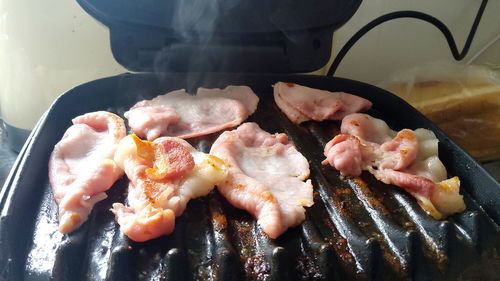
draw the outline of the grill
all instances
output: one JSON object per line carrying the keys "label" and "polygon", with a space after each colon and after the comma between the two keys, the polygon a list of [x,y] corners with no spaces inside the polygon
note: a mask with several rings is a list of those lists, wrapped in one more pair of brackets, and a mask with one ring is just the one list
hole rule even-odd
{"label": "grill", "polygon": [[[346,79],[313,76],[210,74],[192,74],[129,74],[93,81],[72,89],[57,100],[35,128],[0,194],[0,280],[302,280],[495,280],[500,272],[500,227],[500,186],[483,168],[412,107],[394,95],[373,86]],[[249,85],[260,97],[258,109],[248,120],[256,122],[265,130],[271,132],[285,132],[309,161],[314,189],[314,205],[306,211],[306,219],[300,226],[290,229],[276,240],[269,239],[258,227],[253,216],[233,207],[215,190],[206,197],[190,201],[184,214],[177,219],[173,234],[143,243],[136,243],[122,236],[110,210],[112,202],[124,202],[128,181],[125,177],[117,182],[108,193],[108,198],[96,205],[87,222],[71,235],[61,235],[57,230],[57,207],[53,200],[47,174],[47,165],[51,149],[70,125],[71,118],[89,111],[108,110],[120,115],[137,101],[180,88],[223,87],[230,84]],[[273,102],[271,85],[278,81],[288,81],[323,89],[344,91],[372,100],[373,108],[367,113],[387,121],[393,129],[425,127],[434,131],[440,141],[440,156],[450,175],[459,175],[467,210],[442,221],[435,220],[424,213],[412,197],[398,188],[382,184],[367,173],[358,178],[344,178],[333,168],[321,165],[323,146],[339,130],[340,122],[308,122],[299,126],[291,124]],[[218,134],[189,140],[198,149],[207,153]]]}

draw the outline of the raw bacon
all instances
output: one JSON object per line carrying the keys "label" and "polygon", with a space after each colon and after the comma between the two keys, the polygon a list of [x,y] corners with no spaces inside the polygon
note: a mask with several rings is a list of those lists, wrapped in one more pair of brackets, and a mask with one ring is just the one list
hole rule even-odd
{"label": "raw bacon", "polygon": [[447,174],[446,169],[438,157],[438,140],[432,131],[423,129],[410,130],[406,129],[396,132],[390,129],[385,122],[365,114],[356,113],[347,116],[342,120],[341,134],[337,135],[325,146],[324,153],[326,157],[322,164],[329,164],[345,175],[352,176],[357,176],[361,174],[362,170],[366,170],[373,174],[377,179],[387,184],[392,184],[403,188],[415,197],[422,208],[434,218],[439,219],[464,210],[465,206],[463,199],[459,192],[459,180],[457,176],[446,180]]}
{"label": "raw bacon", "polygon": [[221,183],[217,185],[219,191],[233,206],[246,210],[257,218],[259,224],[265,233],[272,238],[276,238],[289,228],[300,224],[305,218],[305,207],[313,206],[312,185],[310,180],[306,180],[309,175],[309,166],[307,161],[301,153],[290,143],[286,134],[273,134],[263,131],[256,123],[244,123],[235,130],[224,132],[214,143],[211,149],[211,153],[224,160],[229,166],[227,179]]}
{"label": "raw bacon", "polygon": [[123,175],[123,171],[113,162],[113,156],[119,141],[125,136],[126,132],[123,120],[115,114],[103,111],[99,111],[82,115],[73,119],[73,125],[67,129],[63,137],[55,146],[49,161],[49,178],[55,199],[59,206],[59,232],[68,233],[73,231],[81,225],[87,218],[94,205],[107,197],[105,191],[109,189],[117,179]]}
{"label": "raw bacon", "polygon": [[124,138],[120,143],[114,158],[117,164],[123,169],[130,180],[128,195],[128,206],[121,203],[114,203],[112,210],[120,227],[121,231],[131,239],[138,242],[146,241],[172,232],[175,226],[175,218],[183,213],[189,200],[206,195],[213,189],[214,185],[225,179],[227,172],[223,161],[214,156],[203,153],[196,150],[184,140],[172,137],[165,137],[159,138],[152,142],[140,140],[136,135],[131,135]]}
{"label": "raw bacon", "polygon": [[196,96],[192,96],[183,90],[174,91],[157,97],[151,100],[145,100],[138,103],[123,115],[128,119],[131,128],[134,133],[149,140],[153,140],[160,136],[173,136],[185,139],[201,136],[239,125],[255,111],[259,99],[249,87],[245,86],[228,86],[224,89],[211,89],[199,88]]}
{"label": "raw bacon", "polygon": [[327,120],[340,120],[348,114],[363,111],[369,109],[372,105],[370,101],[357,96],[342,92],[332,92],[324,90],[315,89],[292,83],[277,82],[274,86],[274,98],[276,103],[281,110],[293,123],[298,124],[310,120],[320,121]]}

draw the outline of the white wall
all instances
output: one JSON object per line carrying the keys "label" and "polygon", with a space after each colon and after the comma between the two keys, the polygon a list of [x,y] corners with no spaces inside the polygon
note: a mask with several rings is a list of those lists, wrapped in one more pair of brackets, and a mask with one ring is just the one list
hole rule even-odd
{"label": "white wall", "polygon": [[55,0],[0,0],[0,105],[2,118],[10,125],[26,129],[31,129],[42,114],[50,105],[54,99],[65,91],[79,84],[102,77],[127,71],[116,62],[112,56],[109,41],[109,33],[107,28],[99,23],[84,11],[75,0],[67,0],[63,1]]}
{"label": "white wall", "polygon": [[[439,60],[448,61],[454,61],[445,39],[441,32],[431,24],[414,19],[398,19],[383,24],[369,32],[351,49],[342,62],[335,75],[375,84],[383,80],[395,71],[409,68],[427,62]],[[364,25],[378,16],[390,12],[402,10],[414,10],[424,12],[436,17],[446,24],[452,33],[461,51],[481,1],[477,0],[421,0],[417,1],[403,0],[365,0],[354,16],[341,28],[333,35],[334,56],[350,37]],[[500,34],[500,0],[489,0],[468,55],[462,62],[466,62],[494,38]],[[489,64],[495,67],[500,67],[500,39],[480,55],[473,63]]]}

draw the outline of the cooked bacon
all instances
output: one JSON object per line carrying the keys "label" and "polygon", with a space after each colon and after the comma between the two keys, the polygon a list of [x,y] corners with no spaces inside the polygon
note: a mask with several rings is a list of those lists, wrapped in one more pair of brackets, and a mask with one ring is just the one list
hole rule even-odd
{"label": "cooked bacon", "polygon": [[[170,126],[177,124],[180,120],[180,117],[174,108],[166,105],[159,104],[155,104],[149,101],[141,101],[135,105],[123,115],[128,119],[128,124],[135,133],[150,140],[154,140],[166,132]],[[177,95],[178,91],[169,93],[173,96]]]}
{"label": "cooked bacon", "polygon": [[434,218],[439,219],[464,210],[465,206],[462,197],[459,193],[459,181],[457,176],[446,180],[447,173],[444,166],[438,157],[438,140],[432,131],[424,129],[418,129],[414,131],[407,129],[396,132],[390,129],[385,122],[365,114],[356,113],[347,116],[342,120],[341,133],[333,138],[325,147],[324,153],[326,157],[322,164],[329,164],[345,175],[354,176],[360,175],[363,170],[367,170],[379,180],[387,184],[392,184],[403,188],[415,197],[422,208]]}
{"label": "cooked bacon", "polygon": [[258,223],[266,234],[272,238],[276,238],[289,228],[300,224],[305,218],[305,207],[313,206],[312,185],[310,180],[305,181],[309,175],[309,166],[307,161],[301,153],[290,143],[286,134],[276,134],[272,135],[264,131],[256,123],[244,123],[235,130],[224,132],[214,143],[211,149],[211,153],[224,160],[228,165],[229,174],[225,181],[217,185],[219,191],[233,206],[246,210],[258,219]]}
{"label": "cooked bacon", "polygon": [[125,172],[130,180],[128,198],[128,207],[120,203],[114,203],[112,210],[120,227],[121,231],[131,239],[138,242],[146,241],[172,232],[175,225],[175,218],[183,213],[189,200],[206,195],[213,189],[214,185],[225,179],[226,173],[225,163],[216,157],[197,151],[185,141],[179,138],[167,137],[158,138],[153,142],[143,141],[133,134],[124,138],[120,143],[114,158],[116,162]]}
{"label": "cooked bacon", "polygon": [[123,115],[127,118],[132,131],[136,134],[149,140],[153,140],[160,136],[173,136],[186,139],[213,133],[228,128],[234,127],[240,124],[256,110],[257,104],[259,99],[249,87],[245,86],[228,86],[224,89],[211,89],[199,88],[197,96],[192,96],[183,90],[174,91],[157,97],[151,100],[145,100],[138,103]]}
{"label": "cooked bacon", "polygon": [[298,124],[310,120],[320,121],[327,120],[340,120],[345,116],[351,113],[367,110],[372,106],[371,102],[363,98],[342,92],[333,92],[311,88],[292,83],[277,82],[274,86],[274,98],[276,103],[281,110],[293,123]]}
{"label": "cooked bacon", "polygon": [[126,132],[123,120],[115,114],[103,111],[99,111],[78,116],[72,120],[73,125],[67,129],[63,137],[55,146],[49,161],[49,178],[55,200],[59,207],[59,232],[68,233],[73,231],[86,221],[94,205],[107,197],[105,193],[124,172],[112,160],[118,142],[125,136]]}
{"label": "cooked bacon", "polygon": [[251,89],[247,86],[238,86],[230,85],[223,89],[215,88],[210,89],[206,88],[198,88],[196,96],[202,98],[213,98],[217,97],[237,100],[241,102],[245,107],[249,113],[249,114],[253,114],[257,108],[258,103],[259,99]]}

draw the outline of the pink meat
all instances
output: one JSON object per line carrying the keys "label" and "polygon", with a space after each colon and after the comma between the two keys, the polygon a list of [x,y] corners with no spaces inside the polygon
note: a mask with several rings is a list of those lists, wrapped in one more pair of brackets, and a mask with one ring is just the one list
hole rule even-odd
{"label": "pink meat", "polygon": [[164,105],[149,104],[144,101],[137,104],[124,114],[128,121],[129,125],[135,133],[148,139],[151,140],[155,139],[159,137],[173,125],[177,124],[180,120],[180,118],[177,114],[174,108]]}
{"label": "pink meat", "polygon": [[397,133],[397,135],[393,139],[383,143],[380,147],[383,157],[380,161],[378,167],[382,169],[389,169],[400,170],[409,167],[416,159],[418,154],[419,146],[417,138],[415,134],[412,130],[404,129]]}
{"label": "pink meat", "polygon": [[418,194],[426,198],[430,198],[433,192],[435,183],[433,181],[425,177],[412,174],[408,173],[405,171],[399,171],[391,169],[383,169],[379,170],[371,170],[372,174],[374,174],[377,179],[387,184],[390,184],[398,186],[404,189],[413,194]]}
{"label": "pink meat", "polygon": [[299,124],[305,121],[312,120],[318,121],[329,120],[340,120],[345,116],[351,113],[367,110],[372,106],[371,102],[363,98],[342,92],[333,92],[311,88],[292,83],[277,82],[274,86],[274,95],[275,101],[278,106],[293,123]]}
{"label": "pink meat", "polygon": [[160,136],[173,136],[186,139],[201,136],[239,125],[255,111],[259,99],[249,87],[245,86],[229,86],[224,89],[209,89],[199,88],[197,96],[191,96],[183,90],[174,91],[157,97],[151,100],[145,100],[140,102],[135,105],[123,115],[129,120],[129,124],[133,132],[142,137],[152,140]]}
{"label": "pink meat", "polygon": [[67,129],[63,137],[55,146],[49,161],[49,178],[54,197],[59,206],[59,231],[63,233],[71,232],[80,226],[87,218],[94,205],[107,197],[105,191],[109,189],[117,179],[123,175],[123,171],[118,167],[112,159],[118,142],[125,136],[126,132],[123,120],[114,114],[108,112],[101,111],[84,114],[72,120],[73,125]]}
{"label": "pink meat", "polygon": [[241,102],[245,107],[250,114],[253,114],[257,108],[258,103],[259,99],[251,89],[247,86],[236,86],[230,85],[223,89],[215,88],[211,89],[205,88],[198,88],[196,97],[202,97],[213,98],[218,97],[222,98],[233,99]]}
{"label": "pink meat", "polygon": [[279,91],[278,86],[282,82],[278,82],[274,87],[274,98],[277,105],[283,113],[287,116],[289,120],[296,124],[299,124],[303,122],[311,120],[312,119],[302,113],[291,104],[290,102],[283,98],[283,96]]}
{"label": "pink meat", "polygon": [[375,143],[380,144],[390,140],[395,136],[395,132],[391,130],[387,124],[382,120],[374,118],[366,114],[357,113],[353,113],[344,117],[342,120],[341,129],[342,133],[356,136],[364,140]]}
{"label": "pink meat", "polygon": [[[213,161],[208,155],[197,151],[185,141],[179,138],[167,137],[158,138],[153,143],[145,142],[144,146],[148,147],[155,146],[155,152],[151,153],[146,149],[140,149],[132,136],[127,136],[120,143],[114,158],[117,164],[122,167],[130,180],[127,199],[127,205],[120,203],[114,203],[111,210],[114,214],[122,232],[133,241],[141,242],[156,238],[162,235],[170,234],[174,230],[175,224],[175,218],[183,213],[189,200],[195,198],[206,195],[213,189],[215,184],[223,180],[226,174],[225,170],[218,161]],[[150,169],[159,165],[167,168],[164,174],[152,176]]]}
{"label": "pink meat", "polygon": [[363,160],[364,154],[362,151],[363,146],[360,144],[360,140],[354,136],[343,134],[339,134],[333,138],[330,142],[328,142],[325,148],[325,155],[328,163],[343,173],[347,175],[360,175],[363,167],[368,160],[364,159]]}
{"label": "pink meat", "polygon": [[289,228],[300,224],[305,218],[305,208],[313,205],[312,186],[310,180],[305,181],[309,175],[309,166],[307,161],[289,141],[286,134],[276,134],[272,135],[264,131],[255,123],[244,123],[235,130],[224,132],[214,143],[211,149],[211,153],[229,163],[228,176],[225,181],[217,186],[220,192],[233,206],[246,210],[257,218],[259,224],[265,233],[272,238],[276,238]]}
{"label": "pink meat", "polygon": [[329,164],[345,175],[354,176],[360,175],[363,170],[367,170],[384,183],[398,186],[406,190],[416,198],[423,209],[436,218],[440,218],[464,210],[465,206],[462,198],[458,191],[459,180],[446,180],[446,170],[437,156],[437,139],[431,131],[423,129],[412,130],[404,129],[398,132],[392,131],[385,122],[365,114],[356,113],[347,116],[342,120],[341,133],[326,144],[324,152],[326,158],[322,164]]}

